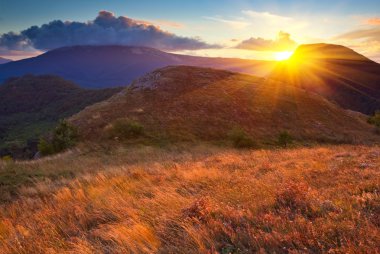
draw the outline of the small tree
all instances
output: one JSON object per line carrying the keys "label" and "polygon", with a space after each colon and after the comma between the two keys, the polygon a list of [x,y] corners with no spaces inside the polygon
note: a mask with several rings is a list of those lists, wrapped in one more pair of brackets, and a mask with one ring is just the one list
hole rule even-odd
{"label": "small tree", "polygon": [[229,134],[229,138],[232,142],[235,147],[238,148],[251,148],[257,145],[256,144],[254,141],[243,129],[239,128],[235,128],[231,130]]}
{"label": "small tree", "polygon": [[78,133],[76,127],[75,127],[66,121],[62,120],[55,129],[53,133],[52,145],[53,145],[55,151],[59,152],[67,149],[74,146],[76,144],[78,137]]}
{"label": "small tree", "polygon": [[293,137],[286,131],[284,131],[280,133],[278,137],[278,144],[281,146],[286,147],[293,142]]}
{"label": "small tree", "polygon": [[50,139],[42,138],[38,145],[39,152],[43,155],[49,155],[63,151],[74,146],[78,139],[78,133],[76,128],[65,120],[61,120],[58,125],[54,130],[52,134]]}

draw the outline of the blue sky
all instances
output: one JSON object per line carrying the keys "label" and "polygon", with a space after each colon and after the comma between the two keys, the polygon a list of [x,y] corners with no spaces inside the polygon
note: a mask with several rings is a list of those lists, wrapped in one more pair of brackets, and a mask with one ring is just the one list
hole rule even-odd
{"label": "blue sky", "polygon": [[[204,48],[184,50],[181,46],[181,52],[197,55],[226,56],[235,56],[247,58],[270,58],[270,47],[255,47],[263,44],[273,46],[273,51],[287,48],[278,45],[286,40],[297,44],[319,42],[339,43],[353,48],[375,60],[380,59],[380,5],[378,1],[330,0],[306,1],[285,0],[281,1],[247,0],[192,1],[114,0],[69,0],[63,1],[41,0],[0,0],[0,35],[12,31],[17,33],[34,25],[40,26],[54,20],[88,22],[94,20],[97,16],[99,11],[104,10],[114,13],[115,17],[124,16],[143,22],[147,22],[179,37],[196,38],[211,45],[221,45],[213,49]],[[236,49],[236,45],[243,43],[252,43],[252,47]],[[0,55],[6,56],[7,52],[4,47],[0,51]],[[368,30],[364,38],[356,36]],[[280,31],[289,35],[281,37]],[[14,51],[9,51],[8,57],[13,55]],[[291,43],[285,43],[292,50]]]}

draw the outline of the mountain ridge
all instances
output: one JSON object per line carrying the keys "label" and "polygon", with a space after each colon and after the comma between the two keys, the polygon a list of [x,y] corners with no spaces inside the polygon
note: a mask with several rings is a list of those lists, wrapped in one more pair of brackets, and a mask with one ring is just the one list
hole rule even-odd
{"label": "mountain ridge", "polygon": [[318,94],[344,108],[360,112],[366,114],[371,114],[380,109],[380,64],[373,61],[346,47],[340,45],[324,44],[311,44],[300,46],[289,60],[278,64],[269,77],[301,88]]}
{"label": "mountain ridge", "polygon": [[6,64],[4,63],[12,62],[12,60],[6,58],[0,57],[0,64]]}
{"label": "mountain ridge", "polygon": [[49,51],[39,56],[9,63],[0,67],[0,83],[10,77],[28,74],[50,74],[57,75],[81,85],[82,87],[95,88],[126,86],[136,78],[150,71],[170,65],[190,65],[228,69],[228,70],[265,75],[273,65],[275,63],[270,61],[249,60],[233,58],[217,58],[192,56],[169,53],[152,48],[132,46],[110,45],[98,46],[88,45],[65,47]]}

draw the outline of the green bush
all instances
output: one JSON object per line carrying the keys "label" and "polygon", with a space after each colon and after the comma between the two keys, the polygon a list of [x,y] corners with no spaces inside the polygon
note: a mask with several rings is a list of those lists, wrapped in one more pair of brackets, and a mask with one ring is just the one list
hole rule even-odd
{"label": "green bush", "polygon": [[281,132],[278,136],[278,144],[281,146],[286,147],[293,142],[293,137],[286,131]]}
{"label": "green bush", "polygon": [[119,119],[114,122],[109,130],[109,134],[108,132],[110,138],[115,138],[123,140],[140,137],[144,134],[144,127],[139,123],[131,120],[125,119]]}
{"label": "green bush", "polygon": [[69,148],[73,147],[77,143],[78,137],[78,133],[76,127],[64,120],[62,120],[54,130],[50,138],[47,139],[42,137],[38,145],[39,152],[43,155],[49,155],[61,152]]}
{"label": "green bush", "polygon": [[52,143],[51,143],[44,138],[41,138],[38,144],[38,150],[41,154],[41,155],[45,156],[50,155],[55,153]]}
{"label": "green bush", "polygon": [[368,118],[368,123],[375,125],[375,126],[380,128],[380,111],[376,111],[374,115]]}
{"label": "green bush", "polygon": [[376,111],[374,115],[368,118],[368,123],[373,124],[371,125],[375,125],[375,133],[379,135],[380,135],[380,111]]}
{"label": "green bush", "polygon": [[255,142],[243,129],[239,128],[235,128],[230,131],[229,135],[228,135],[233,144],[236,148],[251,148],[257,145],[256,144]]}

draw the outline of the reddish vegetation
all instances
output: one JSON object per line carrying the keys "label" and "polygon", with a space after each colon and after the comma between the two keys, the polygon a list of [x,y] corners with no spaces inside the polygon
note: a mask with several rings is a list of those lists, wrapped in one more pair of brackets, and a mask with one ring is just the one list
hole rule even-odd
{"label": "reddish vegetation", "polygon": [[[379,253],[380,231],[379,217],[380,211],[380,147],[335,146],[327,147],[264,151],[239,151],[208,147],[173,147],[168,150],[145,148],[119,149],[106,156],[102,154],[91,157],[85,154],[69,154],[39,162],[16,164],[16,172],[22,169],[26,172],[40,168],[40,173],[48,178],[20,187],[17,192],[18,196],[11,202],[2,204],[0,211],[0,253],[233,253],[300,253]],[[66,168],[74,170],[75,180],[49,180],[50,169],[58,173]],[[3,171],[12,166],[0,165]]]}

